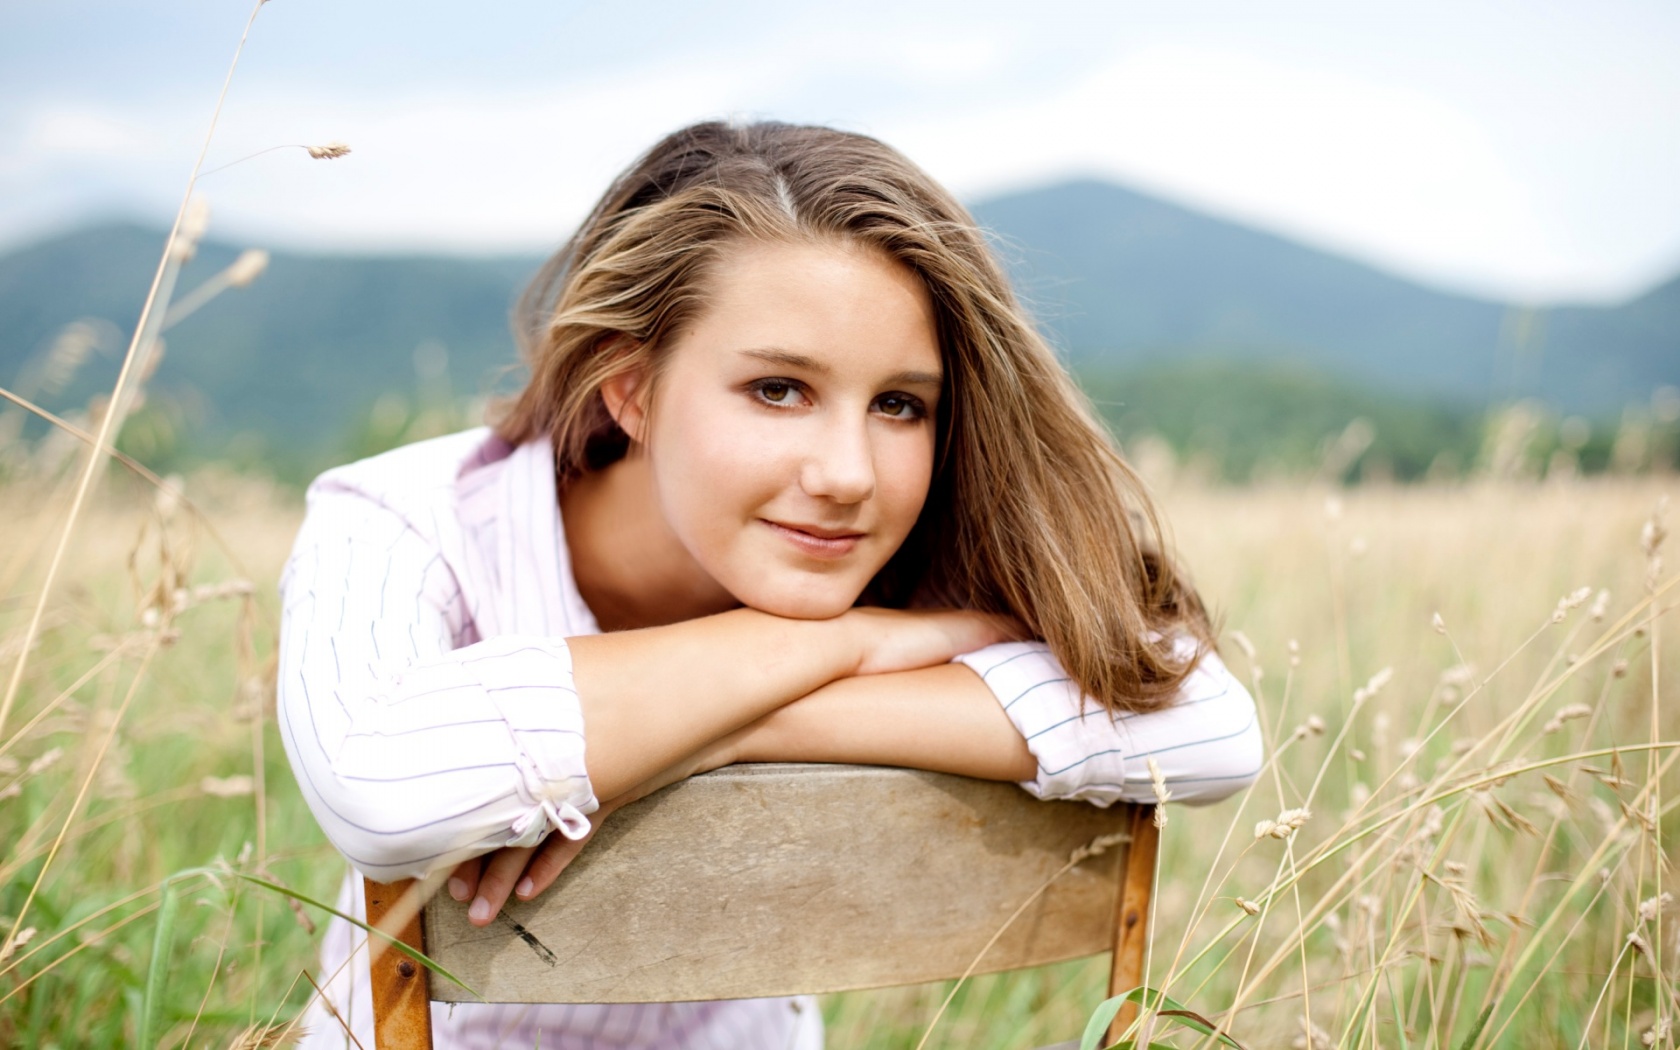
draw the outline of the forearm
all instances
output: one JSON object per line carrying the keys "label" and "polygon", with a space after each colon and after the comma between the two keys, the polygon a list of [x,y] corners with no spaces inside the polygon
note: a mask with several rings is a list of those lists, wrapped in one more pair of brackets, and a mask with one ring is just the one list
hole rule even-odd
{"label": "forearm", "polygon": [[1023,781],[1033,778],[1037,766],[1022,737],[1002,711],[996,699],[974,672],[958,664],[944,664],[915,670],[838,679],[764,716],[743,731],[733,752],[737,761],[841,762],[910,767],[996,780]]}
{"label": "forearm", "polygon": [[662,627],[570,639],[574,677],[587,734],[587,768],[596,793],[602,799],[614,798],[771,711],[855,670],[860,659],[856,637],[843,620],[815,621],[792,620],[744,609]]}

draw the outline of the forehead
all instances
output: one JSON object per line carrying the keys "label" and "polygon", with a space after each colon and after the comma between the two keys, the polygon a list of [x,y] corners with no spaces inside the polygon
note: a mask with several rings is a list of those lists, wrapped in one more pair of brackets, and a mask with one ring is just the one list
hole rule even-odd
{"label": "forehead", "polygon": [[714,354],[736,354],[749,349],[773,349],[812,358],[831,368],[939,371],[940,355],[934,311],[925,283],[912,270],[874,248],[835,243],[744,242],[727,246],[711,270],[705,289],[705,305],[679,341]]}

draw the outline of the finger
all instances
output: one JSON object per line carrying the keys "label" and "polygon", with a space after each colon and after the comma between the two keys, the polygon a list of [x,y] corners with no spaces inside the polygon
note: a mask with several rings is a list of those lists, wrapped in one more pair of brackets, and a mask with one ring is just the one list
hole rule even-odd
{"label": "finger", "polygon": [[559,834],[552,834],[529,864],[515,888],[515,895],[522,900],[528,900],[547,889],[580,853],[600,825],[599,819],[592,822],[591,830],[581,839],[573,840]]}
{"label": "finger", "polygon": [[516,886],[515,893],[521,900],[527,900],[546,890],[581,851],[610,814],[639,795],[633,793],[603,802],[589,818],[591,828],[582,839],[572,840],[558,834],[552,834],[528,866],[524,876]]}
{"label": "finger", "polygon": [[469,921],[480,927],[490,923],[505,903],[536,847],[506,847],[490,855],[479,882],[477,895],[468,911]]}
{"label": "finger", "polygon": [[483,857],[474,857],[457,865],[447,882],[448,891],[455,901],[465,902],[472,899],[477,889],[483,862]]}

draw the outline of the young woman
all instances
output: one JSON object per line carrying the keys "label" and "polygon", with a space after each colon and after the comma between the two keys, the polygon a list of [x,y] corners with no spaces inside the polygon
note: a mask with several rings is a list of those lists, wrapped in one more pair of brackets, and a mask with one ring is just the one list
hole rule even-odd
{"label": "young woman", "polygon": [[[474,923],[488,924],[509,897],[541,894],[612,809],[677,779],[732,762],[779,760],[891,764],[1015,781],[1042,798],[1149,800],[1148,755],[1158,758],[1177,801],[1212,801],[1249,783],[1261,763],[1253,701],[1214,655],[1205,612],[1162,546],[1148,497],[1019,305],[972,218],[928,176],[879,141],[818,127],[705,123],[672,134],[623,175],[524,296],[519,326],[531,380],[492,428],[428,441],[329,472],[311,486],[307,518],[284,576],[279,711],[283,739],[303,793],[326,834],[358,870],[381,881],[443,870]],[[436,1006],[438,1046],[820,1048],[822,1022],[808,998],[646,1006]],[[372,1044],[366,958],[348,922],[334,923],[323,952],[332,1010],[313,1008],[311,1045]],[[360,879],[348,878],[341,905],[360,915]]]}

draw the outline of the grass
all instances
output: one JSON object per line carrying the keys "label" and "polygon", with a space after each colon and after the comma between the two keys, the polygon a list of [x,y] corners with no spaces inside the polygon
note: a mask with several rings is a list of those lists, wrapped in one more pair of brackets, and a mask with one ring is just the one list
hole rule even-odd
{"label": "grass", "polygon": [[[1176,487],[1163,496],[1199,585],[1225,616],[1227,661],[1253,681],[1277,758],[1250,793],[1206,810],[1168,806],[1150,984],[1220,1022],[1247,1046],[1305,1045],[1304,1017],[1333,1046],[1633,1046],[1674,1012],[1675,923],[1660,903],[1676,880],[1657,860],[1679,796],[1670,767],[1680,719],[1655,701],[1675,669],[1671,608],[1680,592],[1641,547],[1641,531],[1672,477],[1345,490]],[[235,475],[204,473],[184,484],[196,511],[125,475],[114,477],[83,512],[0,745],[0,933],[34,931],[0,966],[0,1044],[29,1046],[122,1045],[230,1045],[252,1026],[286,1022],[307,1001],[315,958],[310,925],[324,916],[229,874],[258,874],[313,898],[331,900],[344,867],[316,829],[292,782],[272,727],[270,671],[275,615],[272,587],[302,509],[293,495]],[[1099,959],[968,981],[926,1045],[1018,1049],[1076,1037],[1103,993],[1107,966]],[[0,553],[0,647],[11,670],[76,478],[10,483],[11,516]],[[831,996],[824,1007],[833,1047],[915,1047],[948,984]],[[1311,813],[1286,837],[1254,837],[1255,823],[1303,806]]]}
{"label": "grass", "polygon": [[[1274,759],[1253,791],[1205,811],[1168,806],[1149,982],[1251,1046],[1457,1048],[1673,1045],[1677,944],[1666,848],[1674,822],[1680,716],[1659,701],[1675,674],[1672,608],[1680,592],[1662,566],[1659,496],[1675,487],[1672,475],[1538,481],[1491,478],[1428,487],[1168,486],[1164,503],[1205,594],[1226,618],[1225,654],[1259,696]],[[331,899],[345,868],[315,827],[291,780],[272,725],[273,582],[302,512],[296,497],[235,475],[205,470],[185,483],[191,504],[128,471],[106,479],[106,455],[76,457],[77,439],[62,427],[34,447],[0,446],[7,525],[0,542],[0,876],[0,1046],[274,1046],[312,993],[316,910],[296,898]],[[930,1031],[948,984],[832,996],[823,1004],[832,1046],[1009,1048],[1075,1038],[1104,994],[1106,967],[1099,959],[968,981]],[[155,360],[183,242],[198,236],[190,207],[193,177],[117,386],[82,437],[101,450],[118,435]],[[1206,1038],[1146,1016],[1142,1036],[1185,1046]]]}

